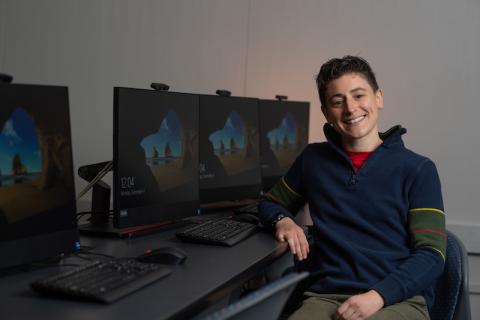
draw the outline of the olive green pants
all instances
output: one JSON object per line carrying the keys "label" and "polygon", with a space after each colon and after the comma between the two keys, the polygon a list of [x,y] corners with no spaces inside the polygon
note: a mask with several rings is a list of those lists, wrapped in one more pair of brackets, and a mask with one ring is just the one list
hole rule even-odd
{"label": "olive green pants", "polygon": [[[329,320],[336,319],[336,311],[342,303],[348,299],[352,295],[341,295],[319,294],[310,292],[306,292],[301,307],[289,317],[289,320]],[[426,320],[430,319],[425,300],[422,296],[414,296],[414,297],[396,304],[385,307],[368,319],[375,320]]]}

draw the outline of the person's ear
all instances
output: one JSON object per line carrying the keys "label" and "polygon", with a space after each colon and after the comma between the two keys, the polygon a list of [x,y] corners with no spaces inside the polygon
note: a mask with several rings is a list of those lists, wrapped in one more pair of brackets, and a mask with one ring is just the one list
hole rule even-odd
{"label": "person's ear", "polygon": [[383,91],[380,89],[378,89],[375,94],[375,97],[377,104],[378,109],[383,109],[384,105],[384,98]]}

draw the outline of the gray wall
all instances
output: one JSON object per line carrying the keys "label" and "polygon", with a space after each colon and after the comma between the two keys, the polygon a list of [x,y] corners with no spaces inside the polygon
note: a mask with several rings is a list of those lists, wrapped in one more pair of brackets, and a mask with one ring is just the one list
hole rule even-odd
{"label": "gray wall", "polygon": [[4,57],[6,49],[6,42],[5,44],[6,36],[6,32],[7,18],[6,20],[7,13],[6,4],[7,4],[5,0],[0,0],[0,73],[4,68]]}
{"label": "gray wall", "polygon": [[[434,159],[440,171],[449,226],[460,232],[470,251],[480,253],[478,230],[480,223],[477,213],[480,143],[477,123],[480,118],[480,2],[476,0],[385,0],[339,1],[237,0],[173,0],[169,1],[85,0],[0,0],[0,71],[14,74],[16,82],[69,85],[70,95],[75,167],[112,158],[112,86],[146,87],[153,81],[169,83],[174,91],[212,93],[219,88],[227,88],[237,95],[271,98],[278,93],[287,94],[291,99],[312,101],[311,141],[323,140],[321,129],[323,121],[313,79],[321,63],[330,57],[351,54],[363,55],[372,63],[385,94],[386,107],[382,114],[381,129],[400,123],[407,128],[406,142],[409,147]],[[86,184],[77,178],[77,190]]]}

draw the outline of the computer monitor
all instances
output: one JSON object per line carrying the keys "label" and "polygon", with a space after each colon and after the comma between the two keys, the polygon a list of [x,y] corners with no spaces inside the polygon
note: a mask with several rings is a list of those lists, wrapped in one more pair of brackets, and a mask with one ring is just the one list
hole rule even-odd
{"label": "computer monitor", "polygon": [[200,121],[199,133],[200,141],[200,198],[202,205],[222,201],[235,201],[249,199],[257,199],[260,193],[261,179],[260,168],[258,116],[258,99],[252,98],[223,96],[201,95],[199,99]]}
{"label": "computer monitor", "polygon": [[0,265],[0,269],[28,263],[75,251],[79,246],[79,239],[76,222],[76,212],[68,93],[67,87],[11,84],[0,84]]}
{"label": "computer monitor", "polygon": [[306,102],[267,100],[260,99],[259,102],[260,136],[261,170],[262,174],[262,187],[263,191],[268,191],[287,171],[293,163],[296,158],[308,143],[309,121],[309,110],[310,104]]}
{"label": "computer monitor", "polygon": [[198,177],[198,96],[190,94],[116,87],[114,91],[114,155],[113,159],[114,209],[113,225],[117,228],[122,228],[172,222],[185,217],[196,215],[199,206]]}

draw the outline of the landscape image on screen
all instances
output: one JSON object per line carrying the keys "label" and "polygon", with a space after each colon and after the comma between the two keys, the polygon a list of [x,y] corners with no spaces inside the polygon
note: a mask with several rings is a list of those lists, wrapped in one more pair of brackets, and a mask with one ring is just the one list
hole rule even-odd
{"label": "landscape image on screen", "polygon": [[[48,115],[43,108],[28,106],[7,107],[0,115],[0,225],[12,225],[66,204],[70,201],[73,190],[73,180],[71,174],[71,146],[69,137],[68,112],[65,119],[59,115]],[[60,124],[57,127],[57,120]]]}
{"label": "landscape image on screen", "polygon": [[142,139],[141,145],[145,153],[145,160],[158,184],[160,192],[164,192],[167,190],[186,184],[192,180],[190,172],[183,167],[184,162],[183,159],[184,152],[182,144],[182,128],[177,113],[171,109],[161,122],[157,132]]}
{"label": "landscape image on screen", "polygon": [[214,132],[210,134],[209,139],[213,146],[215,156],[217,156],[225,170],[227,175],[232,176],[243,172],[249,170],[256,165],[256,158],[247,156],[247,151],[245,138],[246,128],[240,116],[236,111],[232,111],[228,116],[222,129]]}
{"label": "landscape image on screen", "polygon": [[291,113],[288,112],[282,119],[278,127],[274,128],[267,133],[267,137],[269,141],[270,148],[273,152],[275,156],[278,161],[280,167],[289,167],[293,162],[297,156],[299,151],[298,152],[297,139],[296,135],[297,127],[294,118]]}

